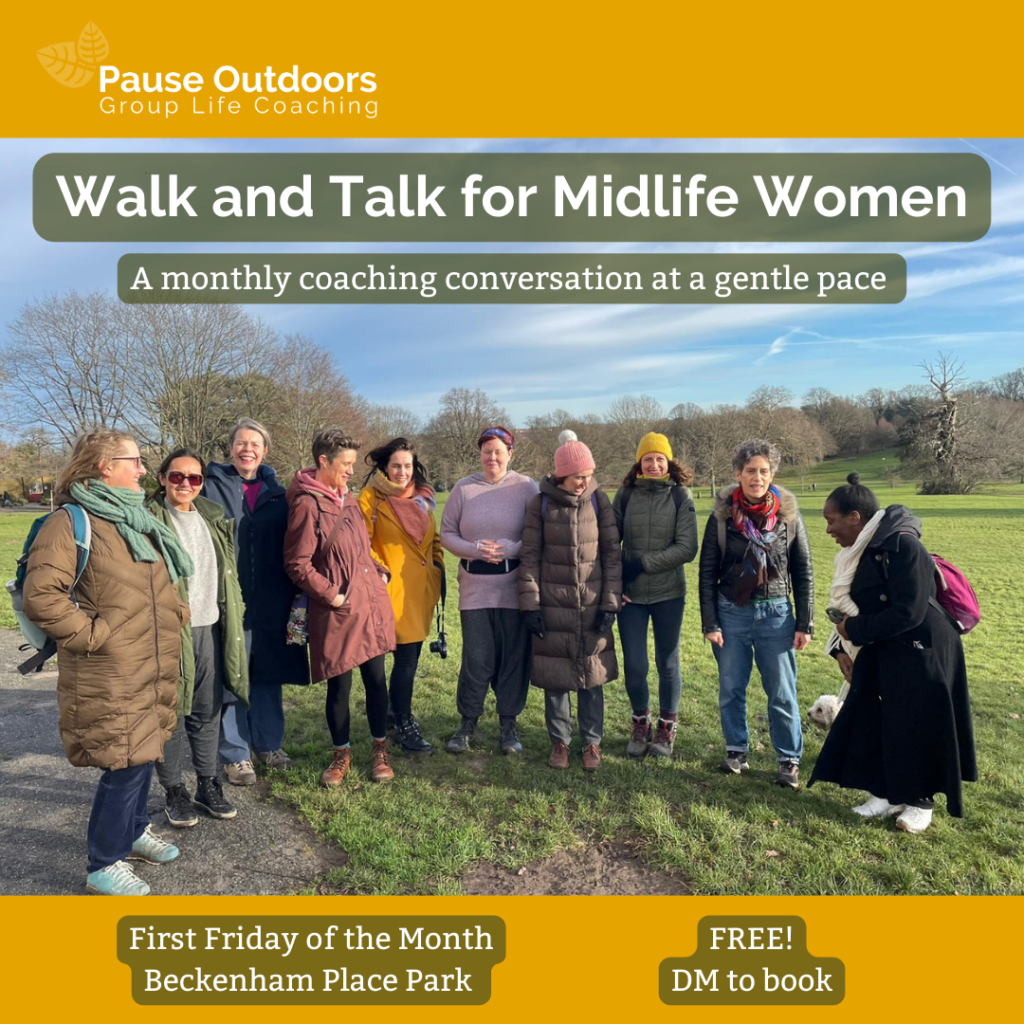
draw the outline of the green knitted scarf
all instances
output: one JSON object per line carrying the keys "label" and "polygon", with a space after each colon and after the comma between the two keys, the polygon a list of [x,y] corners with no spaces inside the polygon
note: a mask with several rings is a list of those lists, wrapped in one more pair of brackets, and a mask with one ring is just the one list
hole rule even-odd
{"label": "green knitted scarf", "polygon": [[174,530],[156,519],[143,505],[146,495],[142,492],[126,488],[112,487],[98,480],[90,480],[88,488],[80,482],[72,484],[70,490],[71,497],[90,514],[113,524],[124,539],[134,560],[138,562],[157,562],[159,553],[163,558],[173,583],[177,583],[180,577],[190,577],[194,571],[192,560],[181,544]]}

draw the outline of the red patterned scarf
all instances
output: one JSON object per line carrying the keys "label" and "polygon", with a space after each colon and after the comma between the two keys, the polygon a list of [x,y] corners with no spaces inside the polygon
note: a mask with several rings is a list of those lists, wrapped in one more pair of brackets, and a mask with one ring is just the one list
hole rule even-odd
{"label": "red patterned scarf", "polygon": [[732,520],[737,529],[748,541],[741,575],[736,587],[736,604],[742,606],[748,604],[753,594],[780,574],[772,554],[772,546],[775,542],[780,506],[779,492],[772,485],[761,502],[753,503],[746,498],[741,486],[737,486],[732,495]]}

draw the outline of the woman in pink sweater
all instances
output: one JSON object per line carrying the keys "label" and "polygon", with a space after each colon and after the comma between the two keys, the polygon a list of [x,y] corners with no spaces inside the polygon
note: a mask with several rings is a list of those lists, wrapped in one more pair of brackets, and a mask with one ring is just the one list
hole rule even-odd
{"label": "woman in pink sweater", "polygon": [[468,750],[489,689],[494,688],[500,723],[500,747],[505,754],[515,754],[522,750],[515,722],[525,706],[529,683],[530,639],[518,612],[518,577],[519,557],[527,504],[538,491],[536,481],[508,469],[514,451],[514,436],[502,426],[486,428],[478,439],[482,471],[459,480],[453,487],[444,510],[440,532],[442,546],[459,559],[459,604],[463,638],[462,657],[456,700],[462,724],[446,746],[449,752],[462,753]]}

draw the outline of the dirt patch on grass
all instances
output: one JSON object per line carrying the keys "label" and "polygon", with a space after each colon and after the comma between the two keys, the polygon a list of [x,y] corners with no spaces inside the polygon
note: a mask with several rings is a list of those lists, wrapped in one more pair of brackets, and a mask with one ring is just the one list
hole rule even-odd
{"label": "dirt patch on grass", "polygon": [[462,885],[466,895],[689,895],[685,878],[654,869],[645,864],[636,850],[623,843],[605,842],[595,846],[563,852],[531,863],[514,872],[489,862],[480,862],[470,867],[462,877]]}

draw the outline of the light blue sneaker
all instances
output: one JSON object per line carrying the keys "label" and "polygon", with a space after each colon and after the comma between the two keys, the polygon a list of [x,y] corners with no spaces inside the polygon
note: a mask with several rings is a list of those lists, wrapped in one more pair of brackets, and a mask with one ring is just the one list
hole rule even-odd
{"label": "light blue sneaker", "polygon": [[87,892],[103,895],[136,895],[141,896],[150,894],[150,887],[145,881],[138,877],[126,862],[119,861],[100,870],[88,873],[87,878]]}
{"label": "light blue sneaker", "polygon": [[167,863],[177,858],[180,852],[176,846],[167,842],[154,832],[151,825],[148,825],[143,833],[133,844],[131,851],[126,858],[130,860],[140,860],[157,864]]}

